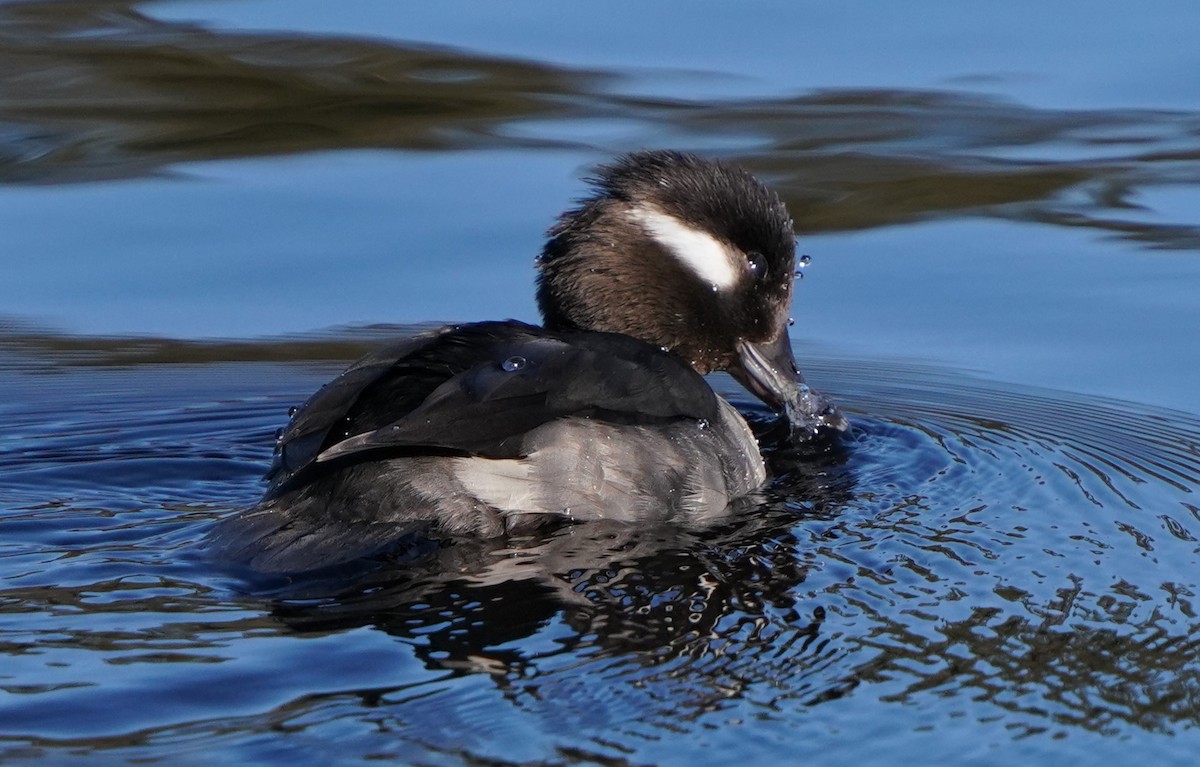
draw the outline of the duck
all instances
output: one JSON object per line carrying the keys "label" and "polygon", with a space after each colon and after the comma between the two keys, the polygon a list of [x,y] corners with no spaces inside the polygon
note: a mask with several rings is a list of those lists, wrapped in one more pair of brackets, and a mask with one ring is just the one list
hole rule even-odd
{"label": "duck", "polygon": [[217,523],[206,543],[218,556],[269,574],[312,571],[408,549],[423,541],[533,534],[553,526],[603,520],[632,525],[673,521],[698,525],[722,518],[739,500],[754,496],[768,480],[757,439],[743,415],[711,388],[704,375],[723,370],[779,415],[794,442],[839,439],[850,427],[837,405],[807,384],[794,359],[789,330],[796,264],[794,224],[780,196],[735,163],[671,150],[642,150],[617,157],[587,179],[591,191],[554,223],[536,263],[536,295],[542,326],[507,319],[445,326],[389,344],[355,362],[298,408],[278,438],[265,494],[257,504]]}

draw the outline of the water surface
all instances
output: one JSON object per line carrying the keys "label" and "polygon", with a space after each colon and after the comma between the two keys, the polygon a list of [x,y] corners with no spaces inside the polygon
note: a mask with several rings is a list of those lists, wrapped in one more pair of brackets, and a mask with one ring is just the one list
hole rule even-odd
{"label": "water surface", "polygon": [[[1192,764],[1199,743],[1200,483],[1200,99],[1194,5],[1011,4],[993,9],[773,4],[756,13],[716,4],[545,9],[541,4],[402,6],[234,1],[205,3],[0,3],[0,660],[0,759],[108,762],[718,764],[747,759],[818,763],[1093,764],[1096,754],[1154,764]],[[713,530],[573,526],[546,537],[449,546],[418,567],[375,566],[316,582],[249,583],[205,560],[195,546],[215,520],[253,502],[285,414],[352,358],[419,321],[534,316],[531,263],[547,224],[581,189],[586,168],[615,152],[662,145],[736,158],[779,189],[797,218],[801,250],[815,257],[797,291],[797,354],[810,379],[848,408],[857,436],[848,451],[812,457],[778,444],[767,415],[725,378],[714,381],[760,428],[775,477],[762,499]]]}
{"label": "water surface", "polygon": [[[101,365],[128,350],[98,349],[84,362],[25,364],[5,385],[10,448],[4,454],[5,741],[8,755],[107,754],[123,758],[275,760],[322,753],[335,761],[383,755],[433,762],[512,760],[673,762],[683,746],[709,764],[736,757],[815,758],[834,749],[848,761],[874,763],[896,746],[941,759],[986,762],[994,755],[1084,753],[1091,743],[1178,759],[1196,724],[1197,655],[1194,574],[1200,564],[1200,511],[1193,492],[1200,477],[1200,419],[1179,412],[985,382],[935,368],[839,358],[814,360],[810,375],[848,407],[857,431],[852,451],[816,459],[773,449],[775,479],[762,503],[713,530],[576,526],[545,538],[458,544],[417,567],[382,567],[326,581],[248,585],[197,557],[193,547],[213,521],[255,497],[275,429],[291,404],[337,369],[327,362],[221,362],[246,354],[247,345],[174,351],[189,362]],[[264,344],[260,356],[324,356],[353,343]],[[717,381],[744,408],[757,412],[729,381]]]}

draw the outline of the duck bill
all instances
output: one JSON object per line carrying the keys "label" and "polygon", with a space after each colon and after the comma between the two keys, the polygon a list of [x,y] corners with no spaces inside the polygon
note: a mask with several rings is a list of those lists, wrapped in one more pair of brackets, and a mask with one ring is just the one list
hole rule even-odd
{"label": "duck bill", "polygon": [[823,435],[840,434],[849,430],[849,422],[830,400],[806,384],[796,365],[789,336],[785,330],[775,341],[765,343],[737,342],[738,361],[736,366],[729,371],[746,389],[785,417],[794,436],[810,439]]}

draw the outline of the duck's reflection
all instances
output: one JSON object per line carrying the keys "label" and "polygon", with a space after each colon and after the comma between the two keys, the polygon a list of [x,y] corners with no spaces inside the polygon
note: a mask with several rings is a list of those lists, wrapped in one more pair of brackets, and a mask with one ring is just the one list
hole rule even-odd
{"label": "duck's reflection", "polygon": [[[750,499],[721,525],[697,530],[668,524],[636,525],[607,522],[564,526],[547,535],[503,540],[460,540],[404,553],[405,561],[363,573],[347,588],[344,571],[276,587],[275,615],[296,631],[324,631],[371,625],[408,640],[429,668],[481,671],[502,677],[523,675],[533,659],[519,642],[557,623],[557,646],[563,651],[589,645],[599,652],[616,655],[636,653],[660,663],[678,657],[704,658],[718,654],[737,637],[744,653],[760,631],[759,649],[765,653],[779,651],[779,630],[789,631],[790,657],[818,639],[824,612],[820,605],[796,603],[795,587],[804,581],[810,564],[792,531],[800,515],[832,516],[850,495],[853,483],[840,453],[804,460],[775,451],[772,455],[779,480],[766,497]],[[783,498],[817,498],[802,510]]]}

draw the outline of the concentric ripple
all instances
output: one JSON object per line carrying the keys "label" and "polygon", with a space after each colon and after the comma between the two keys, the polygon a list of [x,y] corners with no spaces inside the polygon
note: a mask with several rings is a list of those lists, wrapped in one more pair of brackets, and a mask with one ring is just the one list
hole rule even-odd
{"label": "concentric ripple", "polygon": [[541,538],[461,543],[435,550],[420,566],[381,566],[323,581],[257,587],[233,580],[190,552],[213,518],[254,500],[275,430],[297,398],[328,376],[329,366],[208,362],[184,366],[63,367],[17,373],[3,384],[8,440],[0,454],[0,535],[3,756],[106,752],[127,758],[267,757],[286,747],[343,759],[390,753],[411,761],[670,762],[681,736],[710,760],[819,758],[833,747],[862,763],[880,760],[873,744],[921,724],[931,761],[951,759],[998,736],[1034,744],[1069,737],[1174,733],[1149,749],[1189,748],[1200,721],[1200,622],[1193,603],[1200,584],[1200,418],[1121,402],[984,382],[950,371],[897,363],[828,359],[805,362],[811,380],[847,407],[856,433],[845,449],[804,455],[771,442],[769,422],[730,382],[717,383],[759,420],[775,478],[762,496],[713,529],[576,524]]}

